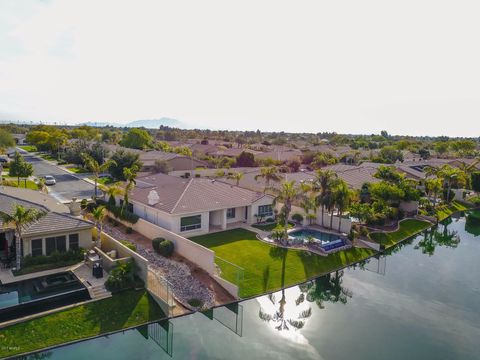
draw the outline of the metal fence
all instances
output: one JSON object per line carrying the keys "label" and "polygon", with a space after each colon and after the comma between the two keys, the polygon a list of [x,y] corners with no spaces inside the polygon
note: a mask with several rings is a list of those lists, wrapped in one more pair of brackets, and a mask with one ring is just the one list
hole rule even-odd
{"label": "metal fence", "polygon": [[241,267],[222,258],[215,256],[215,261],[220,278],[221,277],[237,286],[240,290],[242,287],[242,282],[243,284],[245,270]]}
{"label": "metal fence", "polygon": [[169,309],[169,313],[174,304],[174,300],[172,287],[170,283],[165,278],[154,271],[149,267],[148,272],[147,285],[147,289],[149,292],[155,299],[160,300],[166,304]]}

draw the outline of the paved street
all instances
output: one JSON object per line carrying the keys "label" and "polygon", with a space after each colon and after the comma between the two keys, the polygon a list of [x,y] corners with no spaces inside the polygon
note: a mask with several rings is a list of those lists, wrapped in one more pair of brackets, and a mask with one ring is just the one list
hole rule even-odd
{"label": "paved street", "polygon": [[46,175],[51,175],[55,177],[57,184],[49,187],[49,194],[53,196],[62,202],[69,201],[74,197],[79,198],[77,199],[90,198],[94,193],[94,185],[82,180],[80,176],[73,175],[60,168],[30,154],[26,152],[22,151],[22,154],[25,158],[25,160],[32,164],[34,168],[34,176],[39,178]]}

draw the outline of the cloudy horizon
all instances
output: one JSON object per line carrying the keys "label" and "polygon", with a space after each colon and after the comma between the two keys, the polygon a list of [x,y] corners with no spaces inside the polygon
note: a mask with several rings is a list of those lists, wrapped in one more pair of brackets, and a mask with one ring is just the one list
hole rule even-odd
{"label": "cloudy horizon", "polygon": [[480,3],[462,0],[455,2],[422,0],[394,3],[378,0],[334,2],[320,1],[202,1],[163,2],[159,1],[75,1],[5,0],[0,3],[0,120],[43,121],[63,123],[102,122],[124,123],[142,119],[173,118],[191,127],[219,129],[305,132],[378,133],[383,130],[400,135],[480,136],[480,51],[476,45],[480,24],[477,20]]}

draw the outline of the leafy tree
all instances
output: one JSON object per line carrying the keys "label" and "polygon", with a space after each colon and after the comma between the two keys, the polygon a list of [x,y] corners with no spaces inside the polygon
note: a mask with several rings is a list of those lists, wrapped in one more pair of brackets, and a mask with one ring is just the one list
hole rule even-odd
{"label": "leafy tree", "polygon": [[471,174],[471,186],[474,191],[479,192],[480,192],[480,171],[476,171]]}
{"label": "leafy tree", "polygon": [[328,165],[332,165],[338,163],[338,159],[336,157],[329,153],[319,153],[315,155],[315,156],[312,163],[311,163],[314,168],[317,169]]}
{"label": "leafy tree", "polygon": [[48,140],[49,142],[50,134],[46,131],[29,131],[26,136],[26,141],[30,144],[36,146],[38,150],[43,151],[45,151],[49,150],[49,145]]}
{"label": "leafy tree", "polygon": [[137,128],[134,128],[129,130],[124,134],[122,139],[120,143],[123,146],[130,148],[143,150],[152,146],[153,140],[152,136],[145,130]]}
{"label": "leafy tree", "polygon": [[168,161],[157,159],[154,164],[154,169],[153,169],[155,173],[159,173],[168,174],[171,170],[172,172],[172,167]]}
{"label": "leafy tree", "polygon": [[379,154],[379,158],[377,162],[389,163],[393,164],[394,163],[398,160],[399,161],[403,161],[403,155],[401,151],[392,146],[385,146],[380,150]]}
{"label": "leafy tree", "polygon": [[443,155],[449,151],[450,146],[448,141],[441,141],[434,143],[434,149],[439,155]]}
{"label": "leafy tree", "polygon": [[374,177],[378,178],[391,183],[398,183],[405,177],[397,171],[396,171],[395,167],[391,166],[387,166],[381,165],[379,167],[374,175]]}
{"label": "leafy tree", "polygon": [[252,153],[245,151],[244,151],[237,157],[236,162],[236,166],[239,167],[254,167],[256,164],[254,156]]}
{"label": "leafy tree", "polygon": [[430,151],[428,149],[422,148],[418,151],[418,152],[421,158],[425,160],[429,159],[431,156]]}
{"label": "leafy tree", "polygon": [[123,169],[128,168],[134,168],[141,169],[142,165],[141,161],[139,159],[139,154],[134,153],[125,151],[121,148],[112,154],[111,159],[116,163],[112,163],[109,168],[109,171],[113,178],[120,180],[125,180]]}
{"label": "leafy tree", "polygon": [[46,213],[34,208],[26,208],[20,205],[14,205],[13,210],[11,214],[4,212],[0,211],[0,218],[6,227],[10,226],[14,227],[15,232],[16,246],[16,265],[17,271],[21,269],[22,248],[23,234],[24,229],[29,225],[39,220]]}
{"label": "leafy tree", "polygon": [[10,133],[3,129],[0,129],[0,149],[4,149],[10,147],[15,146],[15,141],[13,137]]}
{"label": "leafy tree", "polygon": [[10,163],[9,168],[9,175],[13,177],[17,177],[18,185],[20,182],[20,177],[24,177],[26,178],[32,175],[33,173],[33,165],[25,161],[24,157],[20,155],[21,154],[17,151],[16,151],[12,162]]}
{"label": "leafy tree", "polygon": [[343,213],[350,205],[353,196],[352,192],[348,187],[347,183],[342,179],[338,179],[338,180],[334,188],[334,192],[335,204],[338,210],[339,221],[338,230],[340,233],[341,226],[341,222]]}

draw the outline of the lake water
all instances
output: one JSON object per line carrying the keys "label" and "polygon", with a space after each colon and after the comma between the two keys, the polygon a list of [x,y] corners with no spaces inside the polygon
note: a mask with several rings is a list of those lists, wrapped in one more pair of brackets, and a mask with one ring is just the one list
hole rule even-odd
{"label": "lake water", "polygon": [[206,314],[198,313],[136,330],[132,330],[56,349],[44,355],[50,359],[300,359],[350,360],[459,359],[480,359],[480,226],[466,226],[466,218],[462,216],[450,220],[443,225],[393,249],[389,254],[366,264],[273,294],[242,302],[239,306],[220,308]]}

